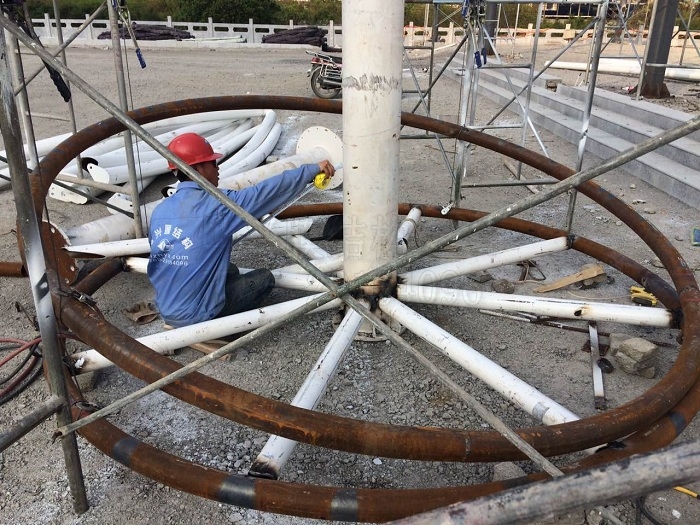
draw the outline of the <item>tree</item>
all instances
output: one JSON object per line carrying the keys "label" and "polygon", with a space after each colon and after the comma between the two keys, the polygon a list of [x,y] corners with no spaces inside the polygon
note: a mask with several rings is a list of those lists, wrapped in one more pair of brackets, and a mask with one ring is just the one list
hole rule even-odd
{"label": "tree", "polygon": [[297,24],[326,25],[331,19],[336,23],[340,23],[342,18],[342,5],[341,0],[310,0],[307,2],[298,2],[294,0],[279,0],[280,9],[278,23],[285,23],[292,19]]}
{"label": "tree", "polygon": [[247,23],[251,18],[257,23],[266,24],[275,23],[280,7],[275,0],[179,0],[176,10],[172,15],[174,20],[182,21],[205,22],[210,18],[219,23]]}

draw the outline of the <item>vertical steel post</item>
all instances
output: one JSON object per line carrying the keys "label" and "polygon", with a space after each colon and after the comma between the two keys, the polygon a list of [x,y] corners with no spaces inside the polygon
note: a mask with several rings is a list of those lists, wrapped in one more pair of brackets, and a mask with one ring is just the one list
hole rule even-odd
{"label": "vertical steel post", "polygon": [[[111,2],[108,8],[111,32],[115,66],[117,77],[118,91],[121,110],[126,113],[129,109],[124,78],[124,74],[117,16],[115,3]],[[125,151],[130,182],[132,190],[132,199],[134,214],[134,229],[137,237],[143,237],[143,227],[141,217],[138,184],[135,168],[135,164],[131,131],[127,128],[124,132],[124,137]]]}
{"label": "vertical steel post", "polygon": [[[588,86],[582,120],[582,128],[578,143],[576,171],[581,171],[583,163],[590,123],[600,57],[602,50],[602,44],[605,36],[606,16],[609,5],[607,0],[598,5],[597,20],[594,41],[589,58],[586,71],[586,81]],[[573,218],[577,197],[577,193],[576,189],[571,189],[569,195],[569,201],[567,213],[565,229],[570,233],[573,223]]]}
{"label": "vertical steel post", "polygon": [[[345,28],[343,52],[343,129],[344,203],[344,271],[346,280],[351,280],[376,267],[392,261],[396,255],[399,155],[399,142],[402,86],[403,22],[403,0],[349,0],[343,3],[343,24]],[[369,293],[387,279],[385,275],[362,288]]]}
{"label": "vertical steel post", "polygon": [[[24,135],[28,149],[29,157],[34,167],[38,164],[38,155],[36,151],[34,131],[29,111],[29,106],[26,85],[18,94],[16,103],[19,107],[19,114],[21,118],[24,131]],[[24,75],[19,44],[17,38],[13,36],[9,36],[6,49],[7,57],[9,61],[10,69],[14,83],[19,84]],[[22,137],[21,131],[17,136]]]}
{"label": "vertical steel post", "polygon": [[[59,48],[60,48],[64,45],[63,33],[58,0],[53,0],[54,16],[56,24],[56,35]],[[77,130],[77,126],[72,96],[71,98],[67,103],[68,105],[71,129],[74,134]],[[82,164],[81,157],[77,156],[76,161],[78,168],[76,172],[79,178],[83,178],[83,172],[81,168]],[[64,47],[60,52],[61,61],[65,65],[67,65],[67,61],[65,49]],[[70,82],[66,80],[66,84],[70,87]],[[49,29],[51,26],[49,23]]]}
{"label": "vertical steel post", "polygon": [[[39,221],[33,205],[23,146],[19,129],[19,121],[8,64],[4,30],[0,27],[0,87],[2,99],[2,111],[0,115],[0,131],[4,140],[18,217],[18,228],[24,242],[25,259],[33,294],[42,341],[45,369],[47,373],[50,391],[61,399],[63,408],[57,412],[57,420],[59,427],[71,423],[71,418],[68,394],[63,373],[63,364],[40,234]],[[62,445],[70,489],[73,496],[73,504],[75,512],[80,514],[86,511],[88,507],[75,434],[62,439]]]}

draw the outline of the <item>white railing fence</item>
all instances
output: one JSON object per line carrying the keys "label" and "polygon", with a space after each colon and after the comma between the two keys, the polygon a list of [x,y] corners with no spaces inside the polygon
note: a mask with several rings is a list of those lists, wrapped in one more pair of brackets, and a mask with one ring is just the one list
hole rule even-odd
{"label": "white railing fence", "polygon": [[[255,24],[252,18],[245,24],[226,24],[213,22],[211,18],[206,23],[186,22],[175,22],[169,16],[167,21],[137,21],[136,24],[151,25],[160,25],[185,30],[194,36],[195,40],[222,40],[244,38],[246,43],[253,44],[261,43],[264,36],[303,26],[295,25],[291,19],[288,25]],[[404,28],[404,45],[409,46],[420,46],[429,45],[433,37],[433,28],[417,26],[411,23]],[[36,32],[45,44],[51,45],[56,38],[56,22],[46,13],[42,19],[32,19]],[[518,29],[500,28],[496,40],[512,42],[514,39],[520,43],[527,43],[533,39],[535,31],[531,23],[528,28]],[[567,42],[574,38],[576,31],[568,26],[566,29],[542,29],[539,34],[540,42],[558,44]],[[94,20],[86,30],[76,38],[76,42],[89,43],[103,42],[97,36],[109,29],[109,20]],[[465,29],[450,23],[447,27],[439,27],[436,41],[444,45],[455,44],[463,38]],[[319,26],[327,31],[327,44],[332,47],[342,47],[342,27],[331,22],[326,26]],[[61,21],[64,40],[68,38],[84,24],[86,20],[74,19],[65,19]],[[640,44],[647,36],[647,31],[641,28],[637,31],[631,31],[631,38]],[[686,35],[675,28],[672,46],[682,46]],[[690,37],[700,42],[700,32],[693,31]],[[584,35],[583,39],[592,39],[594,31],[590,30]],[[607,36],[611,38],[616,37],[615,32],[611,30]]]}

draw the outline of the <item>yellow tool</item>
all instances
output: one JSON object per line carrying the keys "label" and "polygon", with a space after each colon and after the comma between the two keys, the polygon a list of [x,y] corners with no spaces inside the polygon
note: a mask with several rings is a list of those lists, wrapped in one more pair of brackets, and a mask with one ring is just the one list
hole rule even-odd
{"label": "yellow tool", "polygon": [[322,172],[315,176],[313,183],[316,188],[320,190],[324,190],[330,183],[331,177],[326,174]]}
{"label": "yellow tool", "polygon": [[696,493],[684,487],[679,486],[675,486],[674,489],[678,491],[686,494],[692,497],[700,499],[700,496]]}
{"label": "yellow tool", "polygon": [[631,286],[630,289],[630,299],[634,302],[641,305],[646,306],[656,306],[657,302],[657,298],[652,294],[645,290],[645,288],[638,286]]}

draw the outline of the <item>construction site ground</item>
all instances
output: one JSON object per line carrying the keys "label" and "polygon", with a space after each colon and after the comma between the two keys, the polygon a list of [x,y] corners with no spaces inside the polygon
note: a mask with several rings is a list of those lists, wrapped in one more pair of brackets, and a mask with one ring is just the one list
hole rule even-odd
{"label": "construction site ground", "polygon": [[[311,523],[315,520],[274,515],[225,505],[178,492],[135,473],[97,451],[82,438],[78,439],[90,509],[80,517],[73,512],[61,447],[50,438],[57,424],[51,419],[0,454],[0,524],[217,523]],[[133,108],[172,100],[221,95],[264,94],[313,97],[306,74],[310,57],[303,50],[271,47],[193,51],[149,50],[145,55],[147,67],[141,70],[132,51],[126,55],[127,94]],[[387,343],[356,341],[341,364],[318,410],[386,423],[480,429],[488,425],[403,352]],[[416,310],[584,418],[595,413],[589,354],[583,351],[587,335],[488,316],[472,310],[416,305]],[[268,435],[195,409],[162,393],[155,393],[118,411],[110,420],[143,441],[217,469],[246,474]],[[429,487],[490,482],[495,472],[491,464],[427,463],[356,455],[299,445],[280,479],[304,483],[375,488]],[[246,390],[289,402],[333,332],[332,313],[309,316],[237,353],[234,359],[206,366],[204,372]],[[692,269],[700,269],[700,248],[691,245],[691,229],[700,225],[698,212],[617,168],[595,181],[636,209],[669,238]],[[399,201],[445,206],[451,199],[451,180],[436,140],[405,140],[401,144]],[[578,197],[572,231],[620,251],[666,277],[653,252],[613,215],[583,196]],[[618,368],[604,379],[609,406],[616,407],[644,392],[671,367],[677,354],[676,331],[599,323],[601,331],[627,333],[672,344],[662,348],[655,379],[626,374]],[[123,273],[95,294],[101,312],[112,322],[135,337],[163,330],[162,319],[136,326],[121,310],[154,297],[146,276]],[[28,279],[1,278],[0,331],[3,337],[30,340],[39,335],[16,303],[33,315],[34,308]],[[533,421],[407,331],[403,336],[512,427],[532,425]],[[417,263],[417,267],[442,263],[532,242],[527,236],[491,228],[463,239]],[[39,139],[70,131],[67,121],[46,118],[47,114],[67,118],[68,110],[45,72],[30,84],[29,93],[36,135]],[[118,102],[112,50],[105,48],[68,50],[68,66],[110,100]],[[647,497],[646,507],[662,524],[700,524],[700,501],[679,492],[667,489]],[[278,111],[284,130],[274,156],[292,155],[300,133],[311,125],[323,125],[342,135],[342,118],[334,115]],[[563,288],[547,295],[628,305],[631,280],[612,268],[605,270],[614,280],[589,289]],[[102,370],[86,399],[103,407],[144,385],[116,367]],[[465,189],[462,207],[492,211],[531,194],[525,187]],[[505,158],[478,147],[470,151],[468,181],[480,182],[512,178]],[[15,209],[11,190],[0,192],[0,261],[18,261]],[[241,267],[274,267],[286,264],[285,256],[262,240],[246,240],[235,249],[234,260]],[[108,215],[98,204],[74,205],[48,200],[48,218],[63,227],[74,226]],[[15,399],[0,407],[0,430],[14,423],[48,396],[47,385],[41,379]],[[536,260],[548,283],[573,273],[592,260],[580,254],[565,252]],[[451,120],[460,112],[460,85],[443,78],[434,86],[432,115]],[[562,228],[569,198],[560,196],[519,216]],[[675,98],[661,103],[698,115],[699,107],[697,84],[669,82]],[[452,230],[451,221],[422,218],[415,236],[408,241],[411,249]],[[109,116],[75,88],[73,99],[79,129]],[[576,163],[576,148],[541,129],[542,140],[552,158],[572,168]],[[494,278],[512,282],[516,293],[530,294],[539,283],[520,279],[521,267],[512,265],[489,271]],[[600,74],[597,85],[618,91],[635,82],[635,78]],[[574,524],[597,523],[595,515],[580,510],[546,523]],[[625,524],[635,524],[635,503],[625,501],[609,507]],[[428,53],[416,52],[412,69],[423,86],[427,84]],[[440,285],[492,291],[492,284],[457,278]],[[308,196],[309,201],[339,201],[343,196],[338,190]],[[202,355],[191,349],[180,349],[173,358],[185,364]],[[164,176],[144,194],[152,201],[172,178]],[[483,119],[498,109],[484,100],[478,104],[477,116]],[[679,440],[699,439],[700,427],[696,419]],[[270,302],[297,296],[289,291],[274,290]],[[557,72],[566,84],[578,82],[579,73]],[[40,65],[36,58],[24,53],[26,73]],[[537,60],[544,62],[559,49],[541,48]],[[496,132],[519,143],[520,129]],[[455,157],[455,142],[443,142],[450,163]],[[341,242],[323,241],[322,245],[331,252],[342,250]],[[321,232],[323,221],[315,221],[311,236]],[[534,470],[529,462],[514,465],[529,473]],[[529,135],[524,145],[537,150],[537,142]],[[404,100],[404,110],[413,109],[416,98]],[[409,70],[404,75],[406,89],[413,87]],[[599,159],[587,157],[584,168],[600,163]],[[570,458],[553,458],[554,463],[564,466]],[[449,47],[439,52],[435,62],[449,54]],[[686,486],[700,493],[700,481]],[[527,178],[540,175],[525,166]],[[588,49],[579,48],[579,56],[584,60]],[[84,348],[71,341],[70,349]]]}

